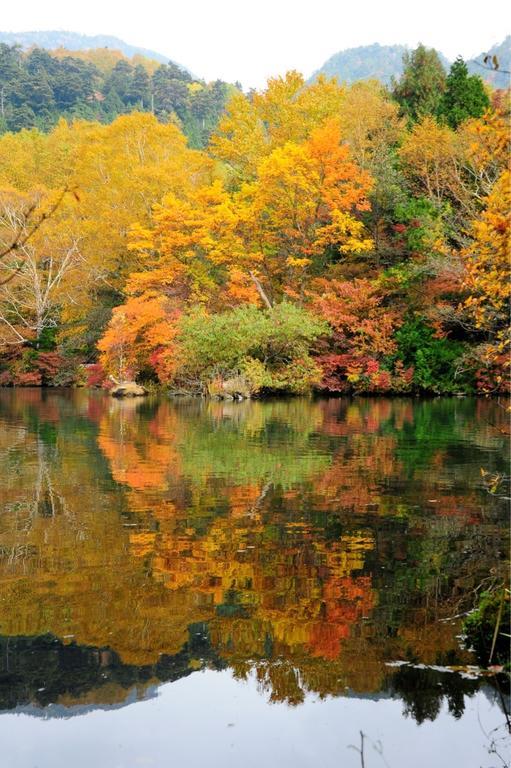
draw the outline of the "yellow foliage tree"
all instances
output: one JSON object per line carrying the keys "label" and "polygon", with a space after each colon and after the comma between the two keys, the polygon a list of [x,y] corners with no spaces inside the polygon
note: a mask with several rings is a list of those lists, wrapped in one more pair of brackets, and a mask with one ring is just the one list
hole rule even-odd
{"label": "yellow foliage tree", "polygon": [[270,79],[265,91],[248,96],[238,93],[232,97],[213,137],[210,144],[213,154],[225,162],[232,172],[236,183],[253,180],[256,176],[260,161],[272,153],[274,149],[290,141],[299,143],[308,138],[313,130],[327,120],[340,114],[344,91],[335,79],[319,78],[314,84],[306,85],[303,76],[292,70],[283,77]]}
{"label": "yellow foliage tree", "polygon": [[74,286],[73,299],[62,304],[61,321],[69,325],[71,336],[82,331],[85,319],[97,303],[97,290],[106,290],[118,298],[128,277],[138,266],[137,256],[128,250],[128,233],[134,221],[148,224],[154,206],[166,193],[183,200],[197,187],[211,182],[214,174],[213,163],[205,154],[188,148],[184,136],[174,124],[160,124],[152,114],[133,113],[119,118],[109,125],[79,121],[69,124],[62,120],[48,136],[33,130],[0,137],[0,187],[13,184],[17,190],[31,194],[40,187],[50,192],[67,187],[76,191],[76,198],[68,201],[45,234],[48,249],[52,249],[52,236],[59,242],[65,232],[72,234],[83,268]]}
{"label": "yellow foliage tree", "polygon": [[404,121],[400,118],[398,105],[390,99],[382,84],[376,81],[359,81],[344,91],[339,116],[339,123],[342,137],[349,145],[353,159],[362,167],[374,173],[385,158],[392,147],[396,145],[404,134],[405,126]]}
{"label": "yellow foliage tree", "polygon": [[465,303],[473,315],[477,327],[493,333],[508,320],[508,302],[511,296],[510,271],[510,243],[511,183],[511,175],[509,171],[504,171],[486,201],[486,207],[480,218],[473,222],[473,243],[465,249],[464,255],[467,272],[465,283],[471,294]]}
{"label": "yellow foliage tree", "polygon": [[484,389],[505,389],[509,387],[509,316],[511,293],[510,247],[511,189],[511,174],[507,169],[501,175],[487,199],[485,209],[479,219],[473,222],[472,232],[473,238],[472,242],[462,253],[466,269],[464,285],[470,294],[464,303],[464,307],[476,328],[486,334],[487,342],[479,346],[477,352],[484,369],[493,369],[492,378],[482,376],[482,385]]}
{"label": "yellow foliage tree", "polygon": [[289,142],[275,150],[259,164],[257,180],[243,187],[239,195],[243,234],[247,247],[253,254],[254,262],[274,293],[287,289],[295,291],[300,288],[315,258],[321,257],[330,247],[348,255],[370,249],[371,242],[357,213],[369,209],[367,195],[372,183],[370,176],[351,160],[349,148],[341,142],[340,126],[336,120],[332,120],[311,132],[310,138],[301,143]]}
{"label": "yellow foliage tree", "polygon": [[422,121],[416,124],[411,132],[406,136],[399,153],[405,173],[418,193],[423,194],[436,203],[440,203],[447,198],[454,198],[462,202],[467,198],[462,179],[465,149],[457,134],[448,127],[437,123],[433,117],[425,117]]}

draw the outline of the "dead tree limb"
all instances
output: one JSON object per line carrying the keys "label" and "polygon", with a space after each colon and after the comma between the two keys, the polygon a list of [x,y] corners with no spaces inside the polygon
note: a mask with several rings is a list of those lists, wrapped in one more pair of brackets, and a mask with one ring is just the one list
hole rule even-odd
{"label": "dead tree limb", "polygon": [[[65,187],[50,208],[44,212],[26,229],[24,225],[20,226],[18,231],[15,235],[13,241],[8,245],[0,249],[0,261],[11,253],[20,249],[29,241],[47,219],[53,216],[62,203],[67,193],[71,191],[68,187]],[[26,259],[22,259],[13,272],[6,278],[0,281],[0,286],[7,284],[17,276],[23,267]],[[28,222],[37,207],[38,203],[34,202],[24,214],[24,221]],[[77,193],[73,190],[74,197],[78,199]]]}
{"label": "dead tree limb", "polygon": [[261,299],[268,309],[273,309],[272,303],[270,301],[262,286],[261,282],[259,280],[252,271],[249,271],[249,274],[256,288]]}

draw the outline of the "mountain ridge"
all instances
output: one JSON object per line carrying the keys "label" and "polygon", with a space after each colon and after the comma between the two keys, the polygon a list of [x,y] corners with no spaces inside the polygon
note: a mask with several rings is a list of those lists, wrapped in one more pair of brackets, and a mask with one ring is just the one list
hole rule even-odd
{"label": "mountain ridge", "polygon": [[29,48],[34,45],[48,50],[64,48],[70,51],[80,51],[98,48],[107,48],[120,51],[126,56],[130,58],[137,54],[164,64],[171,62],[188,71],[188,69],[169,57],[156,51],[127,43],[116,36],[99,34],[95,35],[86,35],[75,32],[63,30],[31,30],[33,31],[12,32],[0,31],[0,43],[18,44],[25,48]]}
{"label": "mountain ridge", "polygon": [[[344,49],[334,54],[325,61],[321,67],[314,72],[310,79],[314,81],[321,73],[330,76],[335,76],[340,80],[349,84],[364,79],[377,79],[387,85],[391,83],[392,78],[399,78],[403,70],[402,63],[402,57],[405,52],[413,49],[403,44],[383,45],[374,42],[373,44]],[[511,66],[511,36],[508,35],[502,42],[494,45],[489,49],[466,61],[470,73],[479,75],[487,82],[498,88],[504,88],[509,87],[509,76],[504,72],[487,69],[482,65],[485,54],[495,55],[499,58],[500,69],[510,70]],[[441,52],[437,51],[444,68],[448,69],[452,62]]]}
{"label": "mountain ridge", "polygon": [[[402,58],[405,51],[413,50],[408,46],[403,44],[383,45],[376,42],[372,44],[342,49],[331,56],[311,75],[310,81],[314,80],[321,74],[338,77],[340,81],[350,83],[365,79],[377,79],[389,86],[393,77],[398,79],[402,72]],[[137,54],[161,63],[172,63],[192,74],[190,69],[167,56],[154,50],[130,44],[115,36],[101,34],[89,35],[63,30],[34,30],[17,32],[0,31],[0,43],[19,44],[25,49],[35,46],[50,50],[62,48],[72,51],[80,51],[105,48],[121,51],[124,55],[131,58]],[[511,80],[506,72],[485,68],[483,61],[484,55],[497,56],[501,70],[511,70],[511,35],[507,35],[501,43],[496,43],[489,49],[466,61],[470,73],[479,75],[495,88],[508,88]],[[441,52],[437,51],[442,63],[447,70],[452,62]]]}

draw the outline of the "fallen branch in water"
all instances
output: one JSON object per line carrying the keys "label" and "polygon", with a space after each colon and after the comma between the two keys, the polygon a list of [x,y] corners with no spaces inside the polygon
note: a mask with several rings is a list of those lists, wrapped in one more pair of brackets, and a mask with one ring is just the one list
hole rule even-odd
{"label": "fallen branch in water", "polygon": [[361,761],[361,768],[365,768],[364,751],[364,741],[365,735],[362,730],[360,733],[361,744],[360,748],[355,746],[356,745],[348,745],[348,748],[351,748],[358,752],[359,752]]}

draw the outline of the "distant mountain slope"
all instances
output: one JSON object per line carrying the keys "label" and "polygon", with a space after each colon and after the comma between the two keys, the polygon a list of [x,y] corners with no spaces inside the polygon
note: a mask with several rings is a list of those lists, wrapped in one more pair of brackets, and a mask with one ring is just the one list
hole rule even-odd
{"label": "distant mountain slope", "polygon": [[165,64],[170,61],[169,57],[157,52],[137,46],[133,46],[114,36],[102,35],[84,35],[74,32],[53,30],[51,31],[0,32],[0,41],[11,45],[18,42],[24,49],[35,46],[51,50],[63,48],[73,51],[78,51],[99,48],[108,48],[120,51],[129,58],[138,54]]}
{"label": "distant mountain slope", "polygon": [[324,74],[331,77],[336,75],[339,80],[349,83],[364,79],[371,78],[377,79],[384,83],[389,84],[393,76],[398,77],[402,70],[402,57],[407,48],[402,45],[383,46],[375,42],[376,44],[348,49],[338,52],[328,59],[318,71],[314,73],[313,78],[320,74]]}
{"label": "distant mountain slope", "polygon": [[495,45],[487,51],[483,52],[467,62],[467,67],[471,73],[480,75],[485,80],[497,88],[506,88],[510,86],[511,80],[510,75],[501,71],[490,71],[482,67],[484,57],[487,53],[491,56],[497,56],[499,64],[499,70],[504,70],[511,71],[511,35],[508,35],[501,43]]}
{"label": "distant mountain slope", "polygon": [[[336,53],[325,62],[320,69],[315,72],[311,79],[317,77],[320,73],[330,76],[336,76],[339,80],[349,83],[364,79],[372,78],[377,79],[386,84],[390,83],[392,77],[399,78],[402,72],[402,57],[407,48],[403,45],[384,46],[376,44],[348,49]],[[500,69],[511,70],[511,36],[507,36],[503,42],[467,62],[468,69],[472,73],[480,75],[484,80],[499,88],[509,87],[510,81],[510,76],[502,72],[494,72],[481,67],[485,53],[498,56]],[[447,71],[450,66],[450,62],[442,53],[438,52],[440,59]]]}

